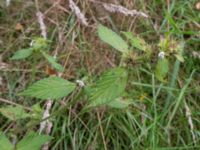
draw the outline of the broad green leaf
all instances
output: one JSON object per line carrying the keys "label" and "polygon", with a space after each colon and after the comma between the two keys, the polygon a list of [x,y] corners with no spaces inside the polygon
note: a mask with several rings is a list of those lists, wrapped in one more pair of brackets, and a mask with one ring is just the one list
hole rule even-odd
{"label": "broad green leaf", "polygon": [[52,137],[45,135],[40,135],[36,133],[32,132],[28,133],[19,143],[17,143],[16,149],[19,150],[40,150],[41,146],[52,139]]}
{"label": "broad green leaf", "polygon": [[14,150],[14,146],[13,146],[5,135],[1,132],[0,133],[0,150]]}
{"label": "broad green leaf", "polygon": [[163,82],[165,82],[165,79],[164,78],[166,77],[169,70],[169,64],[167,59],[165,58],[163,59],[159,59],[156,66],[156,73],[155,71],[157,79]]}
{"label": "broad green leaf", "polygon": [[32,48],[28,48],[26,49],[22,49],[16,52],[11,58],[11,60],[17,60],[24,59],[28,57],[33,53],[33,49]]}
{"label": "broad green leaf", "polygon": [[34,97],[42,99],[58,99],[66,96],[74,90],[76,85],[75,84],[68,81],[64,79],[57,77],[50,77],[41,80],[35,83],[26,90],[21,93],[20,94],[20,95]]}
{"label": "broad green leaf", "polygon": [[61,72],[65,71],[64,70],[64,69],[61,65],[56,62],[56,59],[49,55],[44,52],[42,52],[43,55],[54,68]]}
{"label": "broad green leaf", "polygon": [[12,106],[8,106],[6,107],[0,108],[0,111],[2,114],[3,115],[9,119],[15,121],[15,120],[24,119],[28,117],[30,117],[30,116],[29,114],[25,112],[23,108],[19,106],[14,107]]}
{"label": "broad green leaf", "polygon": [[128,107],[130,105],[130,101],[129,101],[125,99],[124,101],[124,99],[120,97],[121,98],[118,98],[114,100],[107,104],[109,106],[114,108],[121,109]]}
{"label": "broad green leaf", "polygon": [[130,40],[131,45],[139,50],[146,51],[148,51],[150,49],[148,44],[142,39],[135,35],[132,34],[134,33],[128,32],[122,32],[126,37],[129,41]]}
{"label": "broad green leaf", "polygon": [[91,93],[89,98],[90,104],[89,106],[96,106],[100,105],[107,104],[114,100],[122,95],[125,89],[127,81],[127,73],[125,69],[121,68],[114,68],[116,69],[112,69],[102,75],[98,81],[97,80],[96,86],[95,86],[90,90],[90,94]]}
{"label": "broad green leaf", "polygon": [[128,46],[126,42],[118,35],[114,32],[106,27],[102,25],[99,25],[98,28],[98,34],[101,40],[105,42],[113,47],[119,51],[126,54],[128,53]]}

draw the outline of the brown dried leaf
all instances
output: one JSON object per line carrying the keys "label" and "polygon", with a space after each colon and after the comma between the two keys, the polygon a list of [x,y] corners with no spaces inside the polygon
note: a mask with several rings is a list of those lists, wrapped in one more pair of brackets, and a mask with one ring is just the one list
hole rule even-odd
{"label": "brown dried leaf", "polygon": [[21,23],[17,23],[15,27],[15,30],[18,31],[23,31],[24,28],[22,24]]}
{"label": "brown dried leaf", "polygon": [[200,1],[196,3],[196,9],[199,10],[200,10]]}

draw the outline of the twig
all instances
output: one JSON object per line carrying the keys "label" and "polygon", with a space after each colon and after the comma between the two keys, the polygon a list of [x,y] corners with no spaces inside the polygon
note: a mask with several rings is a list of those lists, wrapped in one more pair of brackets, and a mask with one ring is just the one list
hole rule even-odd
{"label": "twig", "polygon": [[142,12],[135,10],[130,10],[120,5],[111,4],[98,1],[94,0],[90,0],[90,2],[92,2],[100,4],[108,11],[114,13],[120,13],[126,16],[133,16],[131,17],[136,16],[140,16],[146,18],[148,18],[148,15]]}
{"label": "twig", "polygon": [[41,34],[42,35],[44,39],[47,39],[46,24],[45,26],[44,21],[44,15],[39,11],[36,13],[39,24],[40,24]]}
{"label": "twig", "polygon": [[74,0],[69,0],[69,6],[71,9],[76,15],[79,20],[83,25],[88,26],[88,24],[87,20],[85,16],[80,10],[78,6],[72,1]]}
{"label": "twig", "polygon": [[193,142],[196,143],[196,137],[194,133],[194,127],[191,115],[191,111],[189,107],[186,102],[185,100],[184,103],[184,104],[186,112],[186,117],[187,117],[190,128],[190,131],[192,135]]}
{"label": "twig", "polygon": [[[41,122],[40,125],[39,133],[41,134],[44,128],[46,127],[45,133],[48,135],[50,134],[52,126],[53,126],[53,123],[48,119],[46,120]],[[48,118],[50,116],[50,112],[49,114],[52,104],[53,106],[53,102],[52,100],[48,100],[46,104],[46,108],[43,114],[43,115],[42,119]],[[43,145],[42,150],[48,150],[49,148],[49,144],[48,142]]]}

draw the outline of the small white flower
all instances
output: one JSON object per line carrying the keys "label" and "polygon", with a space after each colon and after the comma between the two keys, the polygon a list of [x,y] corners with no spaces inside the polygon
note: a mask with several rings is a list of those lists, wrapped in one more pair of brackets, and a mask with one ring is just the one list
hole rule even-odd
{"label": "small white flower", "polygon": [[76,82],[80,87],[84,87],[85,85],[85,83],[81,80],[76,80]]}
{"label": "small white flower", "polygon": [[161,51],[162,52],[159,52],[158,56],[160,59],[164,59],[165,55],[165,52]]}

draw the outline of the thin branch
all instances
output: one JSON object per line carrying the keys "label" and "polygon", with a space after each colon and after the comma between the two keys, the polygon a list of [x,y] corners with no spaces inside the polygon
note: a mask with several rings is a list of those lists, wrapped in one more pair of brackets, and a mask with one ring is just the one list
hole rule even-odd
{"label": "thin branch", "polygon": [[75,14],[79,20],[83,25],[88,26],[88,24],[87,20],[85,16],[80,10],[78,6],[72,1],[74,0],[69,0],[69,6],[71,9]]}
{"label": "thin branch", "polygon": [[91,2],[97,3],[102,5],[105,9],[106,10],[113,13],[120,13],[126,16],[133,16],[131,17],[136,16],[140,16],[146,18],[148,18],[148,15],[144,13],[133,9],[134,10],[130,10],[120,5],[118,5],[107,3],[102,2],[94,0],[88,0]]}
{"label": "thin branch", "polygon": [[192,135],[193,142],[196,143],[196,137],[194,131],[194,126],[191,115],[191,111],[189,107],[186,102],[185,100],[184,103],[184,104],[186,112],[185,113],[187,114],[185,114],[188,120],[188,123],[190,127],[190,131]]}

